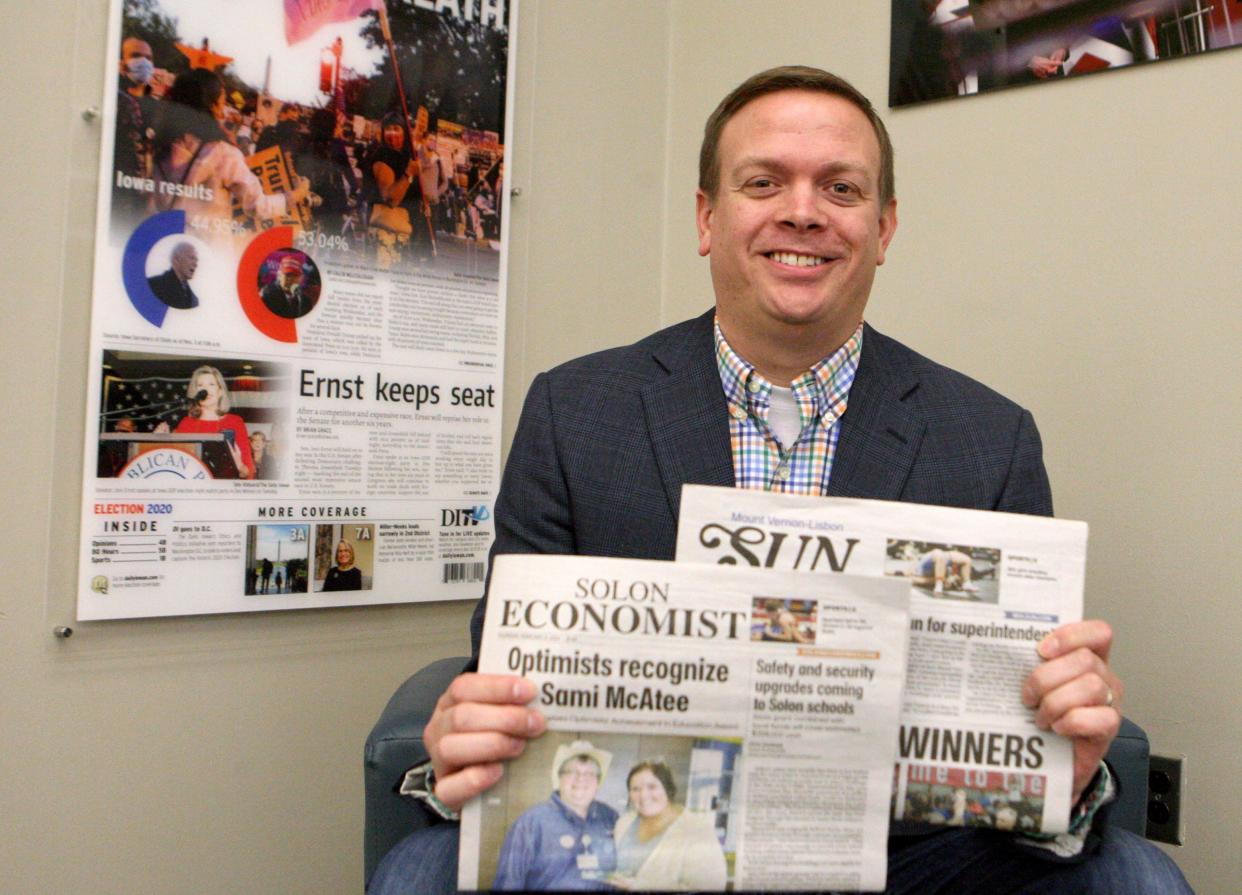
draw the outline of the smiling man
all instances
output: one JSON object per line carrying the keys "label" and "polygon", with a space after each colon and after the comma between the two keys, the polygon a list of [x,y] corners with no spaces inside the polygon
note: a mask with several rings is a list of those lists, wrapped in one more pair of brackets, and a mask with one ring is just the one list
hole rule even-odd
{"label": "smiling man", "polygon": [[843,97],[805,89],[766,94],[745,104],[723,123],[704,160],[696,199],[700,254],[708,256],[716,298],[716,318],[731,347],[771,383],[784,387],[848,341],[861,324],[874,276],[897,227],[896,201],[892,194],[891,149],[881,150],[881,138],[863,111]]}
{"label": "smiling man", "polygon": [[[527,398],[498,496],[494,553],[555,553],[673,559],[681,487],[687,483],[882,499],[1043,515],[1053,512],[1039,437],[1030,413],[990,389],[932,361],[867,326],[863,319],[877,267],[883,263],[897,226],[892,147],[882,121],[867,99],[845,81],[819,69],[784,66],[751,77],[721,102],[705,125],[696,202],[700,254],[708,256],[717,305],[701,317],[663,330],[633,345],[580,358],[535,378]],[[1022,695],[1041,726],[1071,738],[1075,755],[1073,833],[1051,841],[976,829],[893,823],[889,844],[889,893],[1175,893],[1189,891],[1175,865],[1152,845],[1104,823],[1115,786],[1102,759],[1119,726],[1122,684],[1108,664],[1113,632],[1101,621],[1061,626],[1038,646],[1044,662],[1024,683]],[[434,794],[428,805],[442,817],[498,781],[508,760],[545,729],[530,680],[467,672],[449,686],[425,731]],[[376,873],[372,893],[452,891],[457,827],[443,823],[410,837],[392,851]],[[471,625],[477,655],[483,613],[482,600]]]}

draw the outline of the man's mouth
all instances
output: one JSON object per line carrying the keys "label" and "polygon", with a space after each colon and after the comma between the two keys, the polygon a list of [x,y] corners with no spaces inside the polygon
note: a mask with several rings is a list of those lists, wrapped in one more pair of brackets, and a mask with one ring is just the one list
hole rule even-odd
{"label": "man's mouth", "polygon": [[800,267],[815,267],[826,263],[829,259],[819,256],[783,251],[766,252],[766,257],[783,264]]}

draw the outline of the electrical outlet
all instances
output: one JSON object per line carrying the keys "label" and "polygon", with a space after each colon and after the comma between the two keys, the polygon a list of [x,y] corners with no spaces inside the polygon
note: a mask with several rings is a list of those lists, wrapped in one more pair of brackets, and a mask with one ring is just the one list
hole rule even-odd
{"label": "electrical outlet", "polygon": [[1184,754],[1172,757],[1151,754],[1149,768],[1146,839],[1181,846],[1184,840],[1181,809],[1184,787]]}

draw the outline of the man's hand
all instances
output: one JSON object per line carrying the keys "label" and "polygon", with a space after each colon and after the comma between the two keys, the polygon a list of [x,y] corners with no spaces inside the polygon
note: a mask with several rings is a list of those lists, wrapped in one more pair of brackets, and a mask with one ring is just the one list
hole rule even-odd
{"label": "man's hand", "polygon": [[1068,50],[1062,47],[1047,57],[1035,55],[1028,63],[1028,67],[1037,78],[1046,79],[1059,73],[1062,65],[1068,57]]}
{"label": "man's hand", "polygon": [[525,706],[536,697],[536,687],[529,679],[508,675],[472,674],[458,676],[440,698],[424,734],[435,775],[435,796],[454,811],[472,797],[494,785],[502,775],[502,762],[522,754],[527,739],[543,733],[547,722],[541,712]]}
{"label": "man's hand", "polygon": [[1120,726],[1120,705],[1124,687],[1107,663],[1114,632],[1107,623],[1098,619],[1062,625],[1043,639],[1036,649],[1044,662],[1029,675],[1022,688],[1023,704],[1036,709],[1035,722],[1041,729],[1050,730],[1072,739],[1074,755],[1073,803],[1077,802],[1086,786],[1091,781]]}

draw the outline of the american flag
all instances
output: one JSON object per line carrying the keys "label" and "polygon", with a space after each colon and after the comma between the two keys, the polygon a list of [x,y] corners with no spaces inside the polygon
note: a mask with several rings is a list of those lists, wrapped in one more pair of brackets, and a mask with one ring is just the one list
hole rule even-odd
{"label": "american flag", "polygon": [[[186,414],[185,400],[188,379],[163,376],[128,377],[106,374],[103,380],[103,394],[101,420],[101,431],[110,431],[118,420],[127,417],[133,419],[139,432],[150,432],[161,422],[167,422],[171,428]],[[274,403],[271,392],[276,391],[285,381],[252,375],[240,375],[226,379],[230,400],[230,411],[246,417],[246,409],[271,407]]]}

